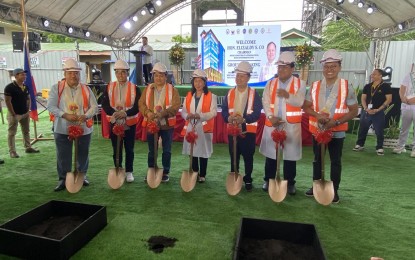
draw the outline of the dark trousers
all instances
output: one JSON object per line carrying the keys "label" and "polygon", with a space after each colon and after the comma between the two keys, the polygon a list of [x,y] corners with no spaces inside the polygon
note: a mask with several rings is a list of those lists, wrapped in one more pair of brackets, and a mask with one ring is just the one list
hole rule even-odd
{"label": "dark trousers", "polygon": [[150,83],[151,81],[151,72],[153,67],[151,63],[147,64],[143,64],[143,71],[145,82],[146,85]]}
{"label": "dark trousers", "polygon": [[[293,185],[297,182],[295,181],[296,173],[296,161],[284,160],[283,161],[283,169],[284,179],[288,181],[288,185]],[[270,179],[275,179],[276,175],[277,164],[277,160],[272,159],[267,157],[265,161],[265,174],[264,181],[268,181]]]}
{"label": "dark trousers", "polygon": [[[243,178],[245,183],[252,183],[252,179],[251,175],[253,170],[253,157],[255,152],[255,148],[256,134],[251,133],[247,133],[244,137],[239,136],[237,137],[236,158],[236,171],[239,172],[239,168],[240,156],[242,155],[244,160],[245,174]],[[231,172],[235,172],[234,166],[233,151],[233,136],[228,136],[229,151],[231,159]]]}
{"label": "dark trousers", "polygon": [[201,177],[205,177],[206,175],[208,160],[208,158],[198,157],[193,157],[192,160],[192,170],[195,172],[199,172],[199,176]]}
{"label": "dark trousers", "polygon": [[[129,129],[125,130],[125,135],[120,143],[119,162],[119,167],[122,167],[123,157],[123,145],[125,148],[125,159],[126,157],[125,164],[125,171],[128,172],[133,172],[134,153],[135,135],[136,129],[136,125],[134,125],[129,127]],[[112,144],[113,150],[113,157],[114,165],[116,168],[116,155],[117,141],[117,137],[111,130],[110,132],[110,136]],[[110,129],[112,130],[114,124],[111,124]]]}
{"label": "dark trousers", "polygon": [[[331,163],[330,172],[330,176],[332,182],[333,180],[334,189],[337,193],[341,179],[341,174],[342,166],[341,161],[344,138],[333,138],[328,144],[326,149],[328,149]],[[313,150],[314,154],[313,169],[313,180],[317,180],[321,179],[322,162],[321,159],[321,145],[317,143],[313,136]],[[327,181],[327,176],[325,173],[325,178]]]}
{"label": "dark trousers", "polygon": [[373,115],[369,115],[367,112],[363,111],[360,118],[360,123],[357,142],[356,143],[357,145],[364,146],[366,140],[367,134],[371,124],[373,124],[377,139],[377,142],[376,149],[382,149],[383,147],[384,137],[385,115],[383,111],[379,111],[379,112]]}
{"label": "dark trousers", "polygon": [[[170,170],[171,162],[171,149],[173,137],[174,128],[169,128],[171,129],[164,130],[160,130],[158,134],[159,136],[162,140],[162,157],[163,173],[165,174],[169,174]],[[158,140],[154,140],[154,135],[148,133],[147,136],[147,141],[149,150],[148,157],[148,167],[154,167],[155,160],[154,159],[154,143],[155,141],[158,146]]]}

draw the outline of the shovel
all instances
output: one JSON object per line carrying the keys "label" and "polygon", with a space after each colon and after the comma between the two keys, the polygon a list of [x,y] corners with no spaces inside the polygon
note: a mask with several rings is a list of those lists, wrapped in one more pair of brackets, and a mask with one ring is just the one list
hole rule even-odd
{"label": "shovel", "polygon": [[149,187],[153,189],[157,188],[160,184],[162,179],[163,173],[163,169],[159,169],[157,165],[158,145],[158,132],[154,132],[154,167],[149,167],[147,173],[147,183]]}
{"label": "shovel", "polygon": [[276,158],[277,162],[276,177],[275,179],[269,179],[269,181],[268,192],[271,199],[275,202],[280,202],[284,200],[286,196],[287,190],[287,184],[288,184],[287,180],[281,180],[280,175],[280,164],[282,149],[279,153],[280,148],[280,144],[276,142]]}
{"label": "shovel", "polygon": [[83,185],[84,180],[85,178],[85,174],[78,171],[77,166],[78,145],[78,138],[75,138],[73,142],[74,142],[75,151],[74,152],[74,168],[73,172],[67,172],[66,176],[65,185],[67,190],[71,193],[75,193],[79,192]]}
{"label": "shovel", "polygon": [[[192,167],[193,153],[194,144],[192,141],[190,149],[189,164],[189,170],[187,171],[183,171],[182,174],[180,182],[181,187],[184,192],[189,192],[193,190],[196,184],[198,173],[193,171]],[[192,126],[193,126],[192,131],[195,131],[195,128],[197,121],[196,119],[193,119]]]}
{"label": "shovel", "polygon": [[119,166],[120,144],[121,146],[121,136],[117,134],[117,138],[116,157],[116,167],[114,168],[109,169],[108,178],[107,180],[109,185],[112,189],[119,189],[124,183],[126,176],[125,169],[120,167]]}
{"label": "shovel", "polygon": [[240,191],[242,187],[243,178],[242,177],[237,171],[236,154],[237,150],[236,148],[237,140],[237,136],[233,136],[233,156],[234,172],[230,172],[227,177],[226,182],[226,189],[229,195],[233,196],[237,195]]}
{"label": "shovel", "polygon": [[334,196],[334,189],[333,182],[331,181],[325,181],[324,176],[325,169],[325,164],[324,160],[326,148],[326,144],[320,143],[321,149],[321,179],[319,180],[314,180],[313,185],[313,192],[315,200],[319,203],[326,206],[332,203]]}

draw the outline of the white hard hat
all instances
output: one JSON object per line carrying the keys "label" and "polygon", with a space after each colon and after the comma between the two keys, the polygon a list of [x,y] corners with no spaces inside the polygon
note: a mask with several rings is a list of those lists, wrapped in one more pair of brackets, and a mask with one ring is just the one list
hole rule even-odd
{"label": "white hard hat", "polygon": [[128,64],[123,60],[117,60],[114,65],[114,70],[129,70],[130,68]]}
{"label": "white hard hat", "polygon": [[159,62],[155,64],[151,72],[152,73],[157,72],[166,73],[167,71],[167,69],[165,65]]}
{"label": "white hard hat", "polygon": [[293,53],[294,52],[284,51],[286,52],[282,52],[279,57],[277,62],[275,63],[278,65],[283,65],[281,66],[287,65],[291,65],[289,64],[295,63],[295,57]]}
{"label": "white hard hat", "polygon": [[342,57],[338,51],[334,49],[329,49],[331,50],[327,50],[323,55],[322,60],[321,58],[320,63],[335,62],[340,62],[342,61]]}
{"label": "white hard hat", "polygon": [[80,71],[82,70],[77,61],[73,59],[68,59],[64,62],[63,69],[65,71]]}
{"label": "white hard hat", "polygon": [[235,69],[234,73],[243,73],[248,74],[252,73],[252,67],[249,62],[243,61],[239,63]]}
{"label": "white hard hat", "polygon": [[204,70],[198,69],[196,69],[192,74],[192,78],[205,78],[206,80],[207,76],[207,75]]}

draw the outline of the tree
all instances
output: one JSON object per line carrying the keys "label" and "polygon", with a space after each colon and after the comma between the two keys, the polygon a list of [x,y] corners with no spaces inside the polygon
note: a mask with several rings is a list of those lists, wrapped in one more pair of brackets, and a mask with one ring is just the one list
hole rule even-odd
{"label": "tree", "polygon": [[74,38],[59,34],[49,33],[42,34],[47,37],[48,40],[46,41],[53,43],[72,43],[76,41],[81,42],[88,42],[88,41],[80,39],[78,39]]}
{"label": "tree", "polygon": [[191,43],[192,41],[191,36],[186,36],[184,37],[180,35],[175,35],[177,36],[173,36],[171,40],[172,42],[183,43]]}
{"label": "tree", "polygon": [[340,51],[366,51],[369,47],[370,43],[370,39],[362,34],[358,29],[342,19],[337,21],[331,21],[324,29],[322,35],[322,46],[324,50],[331,49],[336,49]]}

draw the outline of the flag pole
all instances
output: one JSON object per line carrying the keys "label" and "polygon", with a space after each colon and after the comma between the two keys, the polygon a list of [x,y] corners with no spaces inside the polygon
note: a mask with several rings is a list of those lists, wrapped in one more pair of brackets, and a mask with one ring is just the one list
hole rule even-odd
{"label": "flag pole", "polygon": [[22,25],[24,44],[24,50],[25,68],[28,72],[29,80],[32,83],[26,85],[30,85],[30,93],[29,91],[31,101],[30,116],[33,122],[34,132],[35,137],[30,143],[33,144],[41,140],[53,140],[53,138],[42,138],[43,134],[37,134],[37,127],[36,122],[38,119],[37,107],[36,102],[37,102],[36,97],[34,81],[31,72],[29,45],[29,41],[27,24],[26,17],[24,0],[21,0],[21,9]]}

